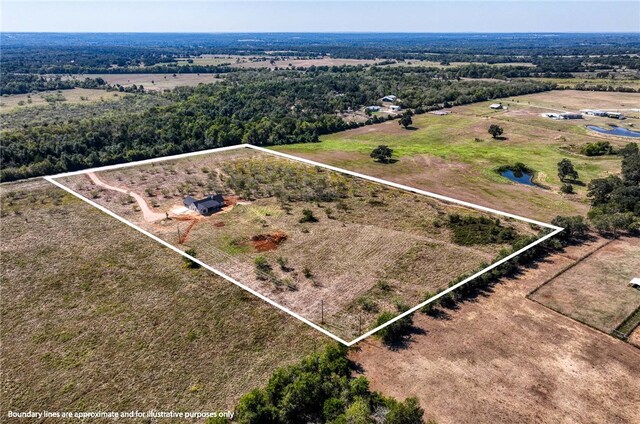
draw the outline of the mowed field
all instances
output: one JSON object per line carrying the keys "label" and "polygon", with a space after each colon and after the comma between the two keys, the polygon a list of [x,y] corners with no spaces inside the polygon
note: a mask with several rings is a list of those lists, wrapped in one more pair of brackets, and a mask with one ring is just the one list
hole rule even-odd
{"label": "mowed field", "polygon": [[[587,157],[579,153],[580,147],[589,142],[608,140],[618,148],[633,140],[601,135],[585,129],[588,124],[640,125],[636,112],[627,113],[631,117],[624,121],[590,117],[582,120],[558,121],[542,117],[541,113],[563,109],[574,111],[585,108],[629,108],[640,103],[640,95],[633,93],[595,93],[565,90],[516,97],[503,101],[509,109],[496,111],[488,109],[491,101],[452,108],[449,116],[425,114],[413,117],[413,129],[404,130],[396,121],[363,127],[322,137],[320,143],[279,146],[274,149],[391,180],[501,210],[541,220],[549,220],[558,215],[585,214],[588,209],[585,186],[591,179],[620,172],[620,159],[615,156]],[[522,162],[536,171],[535,181],[542,187],[531,187],[509,181],[495,172],[496,167]],[[576,195],[566,195],[559,193],[560,182],[557,173],[557,163],[564,158],[570,158],[579,174],[582,185],[574,184]],[[391,147],[398,162],[391,164],[376,164],[369,156],[370,151],[381,143]],[[498,124],[504,128],[504,140],[495,140],[486,132],[490,124]]]}
{"label": "mowed field", "polygon": [[0,259],[2,263],[0,353],[2,371],[0,404],[3,411],[48,410],[161,410],[214,411],[231,409],[241,395],[264,383],[275,368],[296,362],[325,341],[318,332],[231,284],[202,269],[185,269],[179,256],[78,199],[42,180],[1,186],[3,240]]}
{"label": "mowed field", "polygon": [[630,287],[629,284],[632,278],[640,276],[640,238],[623,238],[603,244],[602,248],[539,288],[531,294],[530,298],[561,313],[604,331],[610,333],[621,325],[640,305],[640,290]]}
{"label": "mowed field", "polygon": [[426,412],[426,418],[435,419],[439,424],[494,423],[638,423],[640,417],[640,349],[553,311],[526,298],[527,294],[543,282],[601,245],[603,240],[594,241],[552,256],[534,268],[528,269],[516,279],[503,281],[490,293],[462,304],[454,310],[446,310],[441,320],[417,313],[413,322],[418,329],[405,349],[390,350],[371,338],[361,343],[351,357],[360,364],[373,389],[401,398],[417,396]]}
{"label": "mowed field", "polygon": [[[102,101],[111,101],[119,99],[124,94],[116,92],[111,92],[100,89],[94,89],[74,88],[67,90],[50,91],[27,94],[21,94],[9,95],[0,97],[0,112],[5,112],[21,108],[48,105],[54,103],[64,103],[83,104]],[[51,101],[46,101],[48,97]]]}
{"label": "mowed field", "polygon": [[142,85],[146,91],[159,91],[170,90],[180,86],[195,86],[202,83],[215,83],[220,81],[219,75],[213,74],[199,74],[195,73],[161,74],[157,73],[143,74],[132,73],[134,74],[83,74],[72,76],[74,78],[83,80],[85,78],[102,78],[109,84],[115,85],[118,84],[124,87],[129,87],[134,84],[138,86]]}
{"label": "mowed field", "polygon": [[[381,311],[395,311],[399,304],[414,306],[464,275],[469,275],[495,261],[500,251],[521,236],[535,236],[538,231],[527,224],[400,190],[249,149],[240,149],[184,159],[65,178],[60,181],[87,197],[182,249],[194,248],[198,258],[317,324],[324,325],[348,342],[370,328]],[[187,194],[200,199],[212,192],[225,195],[230,207],[206,217],[181,212],[183,199]],[[484,242],[459,241],[449,221],[451,215],[488,219],[479,230]],[[491,241],[490,230],[510,232],[509,239]],[[303,222],[305,210],[313,214],[314,222]],[[254,262],[261,258],[269,263],[258,270]],[[142,204],[129,196],[138,196]]]}

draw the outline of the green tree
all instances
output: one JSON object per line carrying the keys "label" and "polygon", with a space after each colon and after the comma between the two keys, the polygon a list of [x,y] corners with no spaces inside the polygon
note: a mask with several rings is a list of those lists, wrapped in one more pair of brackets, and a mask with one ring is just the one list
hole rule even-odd
{"label": "green tree", "polygon": [[298,222],[303,223],[313,223],[318,222],[318,219],[314,216],[313,211],[312,211],[308,209],[303,209],[302,214],[303,215]]}
{"label": "green tree", "polygon": [[412,397],[407,399],[403,402],[399,402],[395,400],[391,400],[387,403],[389,410],[385,418],[385,424],[422,424],[424,411],[420,406],[417,398]]}
{"label": "green tree", "polygon": [[399,121],[399,125],[403,126],[405,129],[412,125],[413,122],[412,119],[411,115],[408,113],[404,113],[400,119]]}
{"label": "green tree", "polygon": [[502,135],[504,131],[503,128],[496,124],[491,124],[488,130],[488,133],[495,139]]}
{"label": "green tree", "polygon": [[561,181],[564,181],[568,176],[572,180],[576,181],[579,177],[578,172],[574,168],[572,163],[569,159],[563,158],[558,164],[558,175]]}
{"label": "green tree", "polygon": [[383,163],[389,163],[393,153],[392,149],[385,145],[380,145],[371,152],[370,157],[374,158],[377,161]]}

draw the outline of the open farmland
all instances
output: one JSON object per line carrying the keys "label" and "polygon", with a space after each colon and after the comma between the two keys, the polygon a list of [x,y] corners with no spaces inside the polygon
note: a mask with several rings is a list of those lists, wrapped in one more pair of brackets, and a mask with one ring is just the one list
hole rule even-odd
{"label": "open farmland", "polygon": [[[615,147],[621,147],[634,139],[601,135],[586,129],[587,124],[599,124],[640,125],[640,120],[632,117],[624,121],[593,117],[577,120],[552,120],[539,115],[566,107],[571,111],[589,108],[629,108],[640,102],[640,94],[618,93],[595,93],[566,90],[515,97],[503,102],[509,108],[496,111],[489,109],[489,102],[453,107],[449,115],[443,116],[425,114],[413,116],[413,129],[405,130],[394,121],[359,128],[321,137],[322,143],[292,145],[273,147],[277,150],[394,181],[479,204],[542,220],[549,220],[558,215],[585,214],[588,209],[585,186],[591,179],[619,172],[621,159],[615,155],[588,157],[580,154],[580,148],[589,142],[608,141]],[[521,162],[535,171],[534,181],[539,186],[527,186],[510,181],[497,173],[496,168]],[[579,174],[580,184],[573,184],[576,194],[566,195],[559,192],[561,183],[557,175],[557,163],[564,158],[570,158]],[[370,151],[382,143],[392,148],[397,162],[392,164],[375,163],[369,156]],[[504,127],[503,139],[493,139],[486,131],[491,123]]]}
{"label": "open farmland", "polygon": [[513,423],[518,422],[555,423],[567,421],[585,423],[636,423],[640,418],[640,349],[555,312],[526,298],[527,294],[543,282],[602,245],[603,240],[595,240],[580,246],[570,247],[564,252],[553,255],[537,266],[526,270],[516,278],[503,281],[487,293],[454,309],[444,309],[440,319],[417,313],[413,322],[418,330],[404,349],[391,350],[371,339],[366,340],[352,356],[362,367],[373,388],[400,398],[417,396],[426,412],[426,417],[441,424],[491,422]]}
{"label": "open farmland", "polygon": [[612,332],[640,307],[640,290],[630,287],[629,281],[640,274],[640,238],[621,238],[604,245],[597,251],[536,290],[529,296],[534,300],[557,311],[608,333]]}
{"label": "open farmland", "polygon": [[131,87],[132,85],[143,86],[146,91],[158,91],[171,90],[180,86],[195,86],[202,83],[206,84],[220,82],[220,77],[215,74],[207,74],[185,73],[170,74],[152,73],[147,74],[141,73],[135,73],[131,74],[83,74],[75,75],[72,77],[81,80],[88,77],[93,78],[103,78],[108,84],[115,85],[120,85],[124,87]]}
{"label": "open farmland", "polygon": [[74,89],[41,92],[28,94],[21,94],[7,95],[0,97],[0,112],[5,112],[30,107],[57,104],[63,103],[67,104],[85,104],[98,102],[118,100],[124,94],[116,92],[111,92],[101,89],[72,88]]}
{"label": "open farmland", "polygon": [[276,368],[296,362],[326,340],[298,320],[275,309],[238,288],[202,269],[185,269],[179,256],[78,199],[46,182],[40,180],[1,186],[2,215],[0,219],[4,240],[1,248],[2,284],[0,288],[2,301],[1,360],[2,410],[133,410],[137,409],[216,410],[231,409],[242,394],[265,382]]}
{"label": "open farmland", "polygon": [[[347,339],[354,338],[370,328],[379,312],[400,310],[419,303],[464,275],[483,268],[494,261],[500,250],[525,237],[535,236],[539,230],[523,223],[455,205],[249,149],[236,149],[182,159],[61,178],[65,185],[181,249],[193,249],[198,258],[289,309]],[[185,210],[181,202],[187,194],[199,199],[211,193],[223,194],[226,205],[221,211],[205,216]]]}

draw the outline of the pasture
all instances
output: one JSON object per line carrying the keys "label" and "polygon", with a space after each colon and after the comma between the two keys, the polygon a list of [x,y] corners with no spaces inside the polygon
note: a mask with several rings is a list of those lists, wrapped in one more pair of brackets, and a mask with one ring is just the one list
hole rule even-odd
{"label": "pasture", "polygon": [[421,313],[415,315],[414,324],[417,329],[404,349],[392,350],[369,338],[351,356],[363,369],[373,388],[398,398],[417,396],[427,414],[426,419],[433,419],[439,423],[516,422],[557,423],[570,418],[576,422],[607,422],[630,423],[640,421],[640,352],[638,348],[555,312],[527,298],[527,294],[543,282],[599,247],[603,241],[594,241],[553,255],[537,266],[527,269],[516,278],[502,281],[490,291],[453,309],[443,309],[438,319]]}
{"label": "pasture", "polygon": [[109,84],[115,85],[117,84],[127,88],[135,84],[138,86],[142,85],[146,91],[158,91],[171,90],[180,86],[195,86],[202,83],[206,84],[220,82],[219,76],[214,74],[181,73],[175,74],[158,74],[154,73],[142,74],[133,73],[135,74],[82,74],[73,76],[73,78],[83,79],[88,77],[93,78],[102,78]]}
{"label": "pasture", "polygon": [[232,408],[240,396],[257,386],[264,384],[275,369],[298,361],[327,340],[304,324],[204,270],[184,268],[179,256],[42,179],[1,186],[2,214],[0,222],[5,240],[1,246],[2,282],[2,328],[0,332],[2,360],[2,410],[144,410],[170,407],[181,410],[218,410]]}
{"label": "pasture", "polygon": [[608,333],[619,327],[640,305],[640,291],[629,286],[630,280],[638,275],[640,268],[640,238],[621,238],[602,246],[599,250],[545,284],[531,294],[530,298],[550,308]]}
{"label": "pasture", "polygon": [[[509,108],[501,110],[490,110],[488,102],[450,108],[451,114],[444,116],[425,114],[414,116],[412,128],[404,129],[395,121],[363,127],[321,137],[321,143],[290,145],[273,147],[277,150],[413,186],[456,198],[541,220],[549,220],[558,215],[584,214],[587,210],[586,185],[591,179],[619,172],[620,160],[616,155],[589,157],[580,154],[580,148],[589,142],[608,141],[615,147],[621,147],[632,140],[601,135],[587,130],[585,125],[592,123],[603,125],[611,123],[628,126],[639,121],[635,118],[619,121],[606,118],[589,117],[579,120],[553,120],[539,115],[565,106],[575,110],[585,108],[628,107],[640,98],[640,94],[612,93],[595,93],[572,91],[552,92],[516,97],[501,101]],[[537,187],[526,186],[509,181],[495,172],[497,167],[522,162],[534,170]],[[564,158],[570,158],[579,174],[579,181],[573,184],[576,194],[568,195],[559,192],[561,183],[557,174],[557,163]],[[393,148],[396,164],[376,164],[368,154],[381,143]],[[494,139],[486,131],[492,123],[504,128],[503,138]]]}
{"label": "pasture", "polygon": [[111,92],[101,89],[74,88],[67,90],[48,91],[26,94],[21,94],[7,95],[0,97],[0,113],[8,112],[14,110],[37,106],[54,105],[63,103],[68,104],[84,104],[107,101],[119,100],[124,94],[116,92]]}
{"label": "pasture", "polygon": [[[178,247],[195,251],[198,258],[289,309],[326,328],[348,341],[365,332],[382,311],[394,311],[416,305],[463,275],[483,268],[494,261],[499,251],[525,236],[535,236],[539,230],[527,224],[400,190],[253,150],[241,149],[96,173],[93,177],[78,175],[60,180],[67,186]],[[201,198],[211,193],[223,194],[228,205],[221,211],[205,216],[181,212],[183,198],[188,195]],[[453,216],[464,217],[453,226]],[[140,195],[143,203],[133,199]]]}

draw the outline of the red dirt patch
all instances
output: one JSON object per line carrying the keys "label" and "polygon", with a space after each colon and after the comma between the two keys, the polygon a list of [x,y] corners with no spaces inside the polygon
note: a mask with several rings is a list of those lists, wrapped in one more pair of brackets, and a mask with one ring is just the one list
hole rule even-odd
{"label": "red dirt patch", "polygon": [[264,251],[268,251],[277,249],[278,245],[287,239],[288,236],[282,232],[276,232],[272,234],[263,234],[255,235],[251,237],[252,244],[255,249],[260,252]]}

